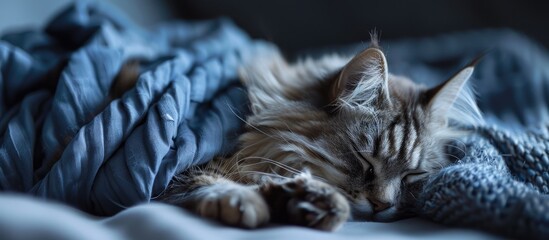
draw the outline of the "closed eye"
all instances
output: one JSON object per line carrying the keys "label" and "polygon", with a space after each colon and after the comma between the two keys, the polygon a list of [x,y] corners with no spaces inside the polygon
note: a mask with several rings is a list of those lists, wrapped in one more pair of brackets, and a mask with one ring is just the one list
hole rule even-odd
{"label": "closed eye", "polygon": [[372,166],[370,162],[363,156],[361,151],[359,151],[357,146],[353,143],[351,144],[354,151],[355,155],[357,155],[357,157],[366,162],[370,167]]}
{"label": "closed eye", "polygon": [[365,168],[365,179],[366,181],[370,181],[375,177],[375,173],[373,167],[373,165],[363,156],[361,151],[359,151],[357,146],[353,143],[351,144],[355,154],[360,159],[367,164],[367,168]]}
{"label": "closed eye", "polygon": [[412,172],[408,173],[404,176],[403,181],[407,183],[412,183],[416,181],[420,180],[428,176],[428,172],[424,171],[418,171],[416,172]]}

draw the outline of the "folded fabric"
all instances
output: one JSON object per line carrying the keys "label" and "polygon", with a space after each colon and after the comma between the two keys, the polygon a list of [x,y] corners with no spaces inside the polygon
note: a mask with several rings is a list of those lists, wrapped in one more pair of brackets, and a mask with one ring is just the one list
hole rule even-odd
{"label": "folded fabric", "polygon": [[[97,2],[78,1],[53,19],[44,30],[21,32],[4,36],[0,42],[0,190],[26,192],[46,198],[62,201],[94,214],[110,215],[135,204],[149,201],[163,191],[174,174],[194,165],[203,163],[232,148],[241,126],[239,117],[247,112],[246,92],[238,85],[236,70],[247,54],[247,49],[255,44],[227,19],[199,22],[178,22],[148,30],[136,26],[114,9]],[[122,97],[111,102],[107,100],[112,83],[123,63],[131,59],[139,59],[144,65],[135,87],[126,92]]]}

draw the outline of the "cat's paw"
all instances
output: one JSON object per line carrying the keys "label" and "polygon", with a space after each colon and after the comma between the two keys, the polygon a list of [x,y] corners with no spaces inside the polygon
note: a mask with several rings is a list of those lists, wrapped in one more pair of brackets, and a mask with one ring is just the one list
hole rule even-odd
{"label": "cat's paw", "polygon": [[262,186],[261,191],[267,202],[271,210],[271,217],[274,222],[287,223],[323,230],[332,231],[337,229],[348,219],[350,212],[349,204],[346,198],[333,187],[327,184],[305,175],[301,175],[292,179],[278,183],[268,183]]}
{"label": "cat's paw", "polygon": [[269,210],[266,203],[261,196],[255,191],[247,187],[235,184],[216,184],[199,190],[201,196],[197,198],[194,207],[196,213],[204,217],[216,220],[229,225],[250,228],[254,228],[259,226],[268,222],[270,217]]}

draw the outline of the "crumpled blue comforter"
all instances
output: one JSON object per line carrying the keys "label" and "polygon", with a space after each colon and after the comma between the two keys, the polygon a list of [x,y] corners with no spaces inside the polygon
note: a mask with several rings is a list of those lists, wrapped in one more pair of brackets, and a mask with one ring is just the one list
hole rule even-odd
{"label": "crumpled blue comforter", "polygon": [[[176,22],[148,31],[135,25],[114,9],[95,2],[78,1],[53,19],[44,30],[21,32],[3,36],[0,43],[0,190],[26,192],[38,196],[65,202],[93,214],[110,215],[141,202],[147,202],[163,191],[175,173],[194,165],[206,162],[216,155],[230,150],[242,124],[236,115],[244,115],[247,109],[246,92],[239,86],[236,74],[237,68],[247,53],[247,48],[253,44],[246,35],[226,19],[201,22]],[[136,86],[114,101],[107,101],[111,84],[124,62],[130,59],[139,59],[147,63],[143,69]]]}

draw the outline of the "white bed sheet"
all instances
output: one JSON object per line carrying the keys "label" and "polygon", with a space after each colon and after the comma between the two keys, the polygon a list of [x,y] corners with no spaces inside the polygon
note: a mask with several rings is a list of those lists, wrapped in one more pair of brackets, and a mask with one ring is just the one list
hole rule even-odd
{"label": "white bed sheet", "polygon": [[91,239],[95,240],[124,239],[171,239],[194,240],[260,240],[289,239],[339,240],[394,239],[499,239],[493,235],[473,230],[450,228],[420,219],[410,219],[389,223],[359,222],[348,222],[339,231],[332,233],[323,232],[300,227],[280,226],[251,230],[238,229],[219,225],[194,216],[177,207],[158,203],[144,204],[130,208],[110,218],[100,218],[91,216],[66,206],[27,196],[8,194],[0,194],[0,239]]}

